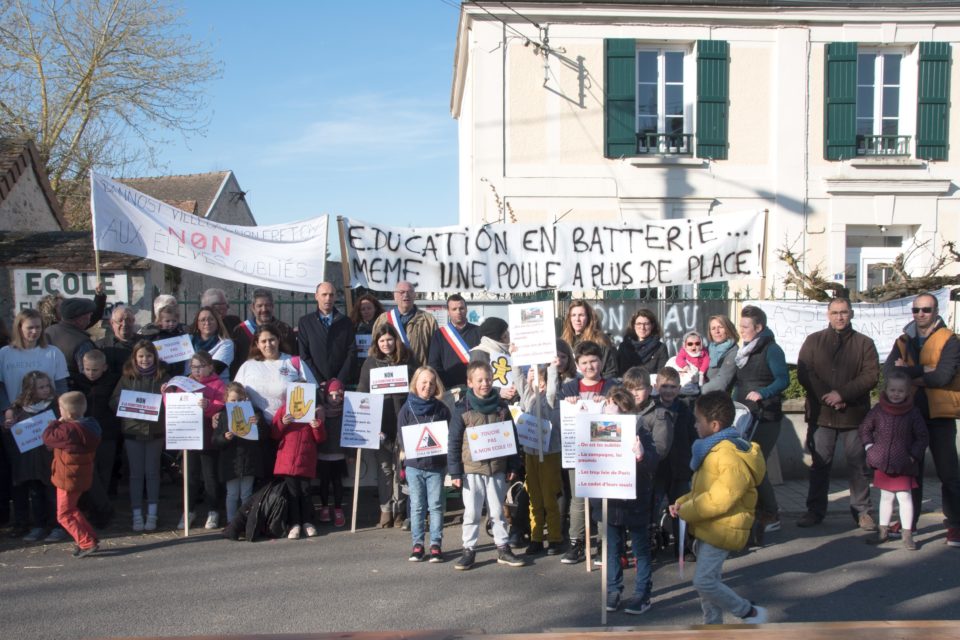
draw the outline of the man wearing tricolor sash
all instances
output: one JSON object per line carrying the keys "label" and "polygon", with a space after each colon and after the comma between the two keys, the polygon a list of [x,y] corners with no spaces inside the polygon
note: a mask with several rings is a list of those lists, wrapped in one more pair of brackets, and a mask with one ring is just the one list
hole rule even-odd
{"label": "man wearing tricolor sash", "polygon": [[373,330],[374,336],[382,323],[389,322],[397,331],[401,340],[410,352],[415,368],[427,364],[430,344],[432,338],[437,329],[437,323],[432,315],[417,308],[415,303],[416,293],[413,284],[407,281],[400,281],[396,286],[394,293],[394,300],[397,306],[383,314],[376,320]]}
{"label": "man wearing tricolor sash", "polygon": [[281,335],[279,348],[281,353],[297,355],[297,344],[294,332],[290,326],[275,318],[274,313],[274,302],[272,293],[266,289],[258,288],[253,291],[253,301],[250,306],[250,315],[246,320],[237,325],[231,334],[234,344],[235,356],[230,368],[231,379],[235,378],[240,366],[247,360],[253,336],[260,325],[271,323],[276,326]]}
{"label": "man wearing tricolor sash", "polygon": [[436,370],[446,389],[450,390],[466,385],[466,367],[470,360],[470,349],[478,345],[480,341],[479,327],[467,321],[467,303],[461,294],[452,294],[447,300],[448,324],[439,327],[432,337],[429,352],[428,363]]}

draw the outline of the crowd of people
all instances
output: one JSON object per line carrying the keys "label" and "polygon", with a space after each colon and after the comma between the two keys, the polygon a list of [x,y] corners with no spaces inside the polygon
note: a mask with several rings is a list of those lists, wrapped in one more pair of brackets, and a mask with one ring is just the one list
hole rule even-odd
{"label": "crowd of people", "polygon": [[[672,535],[678,553],[697,557],[696,585],[707,624],[721,622],[725,611],[749,623],[763,622],[766,612],[726,587],[720,577],[726,555],[781,528],[780,510],[765,465],[779,437],[789,376],[785,356],[759,306],[744,306],[735,322],[724,314],[709,317],[704,332],[688,331],[671,357],[655,313],[643,308],[634,313],[618,346],[609,339],[589,302],[575,299],[566,307],[553,362],[513,372],[507,384],[495,384],[491,361],[514,351],[507,321],[489,316],[479,326],[468,322],[467,300],[455,293],[446,300],[447,324],[417,306],[414,284],[399,282],[389,311],[370,293],[356,299],[348,316],[336,307],[336,287],[325,281],[316,288],[317,310],[301,317],[295,329],[276,318],[270,291],[255,290],[247,318],[232,317],[223,291],[208,289],[192,322],[183,325],[177,299],[163,294],[154,300],[153,321],[137,329],[131,308],[114,308],[104,338],[94,341],[87,331],[103,316],[105,297],[67,299],[18,312],[0,356],[0,408],[4,409],[0,462],[0,520],[27,543],[74,540],[77,558],[98,550],[97,531],[114,517],[109,494],[121,464],[128,481],[132,531],[152,531],[159,527],[160,482],[166,456],[163,406],[158,419],[116,416],[122,391],[162,394],[181,390],[177,375],[202,385],[203,449],[186,453],[190,472],[180,529],[207,513],[202,525],[232,538],[271,535],[294,539],[317,536],[319,526],[345,527],[344,480],[354,450],[339,446],[345,390],[369,391],[375,368],[403,366],[408,370],[409,392],[388,394],[384,400],[376,460],[378,525],[411,531],[410,561],[443,562],[445,478],[463,499],[462,551],[453,568],[464,571],[474,567],[484,511],[496,548],[497,563],[521,568],[532,555],[558,556],[562,564],[579,564],[587,554],[587,504],[575,494],[576,470],[563,468],[560,442],[562,402],[596,401],[605,413],[637,415],[635,499],[610,501],[605,539],[610,563],[607,609],[639,614],[650,608],[651,580],[648,526],[661,509],[689,523],[689,540]],[[807,337],[799,354],[797,374],[806,392],[807,446],[813,457],[806,512],[795,524],[813,528],[825,518],[832,457],[839,441],[849,469],[852,519],[879,545],[897,537],[912,551],[922,491],[924,457],[928,447],[941,483],[948,545],[960,548],[960,488],[955,423],[960,405],[960,342],[940,317],[936,297],[922,293],[913,301],[913,318],[882,366],[872,338],[854,330],[851,302],[837,298],[828,303],[828,327]],[[554,429],[542,448],[520,447],[518,454],[474,461],[466,436],[469,428],[511,420],[510,403],[549,419]],[[447,422],[448,453],[429,457],[405,456],[402,427]],[[42,436],[46,445],[21,452],[12,434],[18,422],[50,411],[56,416]],[[248,400],[253,406],[258,440],[235,434],[225,405]],[[156,341],[187,335],[195,352],[186,362],[162,362]],[[528,512],[508,519],[504,506],[508,488],[520,480],[528,497]],[[285,404],[288,385],[299,381],[317,384],[317,396]],[[636,572],[633,597],[622,601],[628,541]],[[878,519],[873,517],[869,483],[881,489]],[[748,415],[746,422],[734,423],[738,404]],[[884,371],[878,404],[870,399]]]}

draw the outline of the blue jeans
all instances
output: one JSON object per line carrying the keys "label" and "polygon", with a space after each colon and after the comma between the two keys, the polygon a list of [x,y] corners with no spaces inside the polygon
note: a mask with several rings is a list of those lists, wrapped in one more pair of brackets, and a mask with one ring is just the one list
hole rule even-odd
{"label": "blue jeans", "polygon": [[740,618],[749,614],[752,607],[750,602],[739,595],[722,582],[722,566],[730,552],[697,539],[694,547],[697,558],[695,575],[692,583],[700,597],[704,624],[722,624],[724,610]]}
{"label": "blue jeans", "polygon": [[[643,526],[629,529],[637,570],[634,589],[634,596],[645,602],[651,599],[652,587],[652,575],[649,543],[648,526]],[[607,533],[608,593],[623,591],[623,570],[618,557],[618,550],[625,547],[627,528],[617,526],[607,525]]]}
{"label": "blue jeans", "polygon": [[406,466],[406,477],[409,488],[411,528],[413,544],[423,544],[425,536],[424,526],[425,514],[429,509],[430,533],[430,544],[442,545],[444,508],[442,503],[444,472],[423,470],[412,466]]}

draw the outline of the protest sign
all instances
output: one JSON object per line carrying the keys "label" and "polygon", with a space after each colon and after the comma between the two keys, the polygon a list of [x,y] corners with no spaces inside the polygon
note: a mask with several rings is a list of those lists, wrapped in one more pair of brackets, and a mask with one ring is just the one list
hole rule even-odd
{"label": "protest sign", "polygon": [[344,236],[351,286],[383,291],[392,290],[399,281],[411,281],[422,291],[458,291],[462,293],[517,293],[556,288],[560,290],[631,289],[761,277],[765,219],[762,210],[705,217],[592,223],[528,224],[495,224],[422,228],[391,227],[344,218]]}
{"label": "protest sign", "polygon": [[577,449],[575,481],[575,496],[585,498],[597,498],[636,499],[636,458],[633,450],[636,439],[636,415],[605,415],[601,416],[582,414],[577,418]]}
{"label": "protest sign", "polygon": [[205,387],[205,385],[185,376],[173,376],[167,383],[168,387],[172,386],[177,388],[184,392],[194,392],[199,391]]}
{"label": "protest sign", "polygon": [[315,418],[316,410],[315,403],[317,391],[317,385],[312,383],[300,382],[293,382],[288,384],[285,397],[285,403],[286,413],[292,415],[295,421],[302,422],[309,422]]}
{"label": "protest sign", "polygon": [[370,373],[370,393],[379,394],[406,393],[409,391],[408,375],[409,373],[406,365],[397,365],[399,366],[371,368]]}
{"label": "protest sign", "polygon": [[514,426],[512,421],[506,421],[465,428],[465,436],[467,440],[472,461],[479,461],[517,454],[516,443],[514,435]]}
{"label": "protest sign", "polygon": [[91,172],[91,207],[95,249],[139,256],[213,277],[260,286],[314,293],[317,281],[323,280],[327,251],[327,215],[287,224],[257,227],[220,224],[205,218],[207,211],[197,215],[183,211],[100,174]]}
{"label": "protest sign", "polygon": [[138,419],[150,421],[158,421],[161,405],[163,401],[163,395],[131,390],[121,390],[116,417]]}
{"label": "protest sign", "polygon": [[[769,327],[773,332],[778,345],[782,348],[788,363],[796,364],[800,349],[807,336],[828,327],[828,304],[823,302],[794,302],[770,300],[756,300],[743,303],[758,306],[766,313]],[[854,329],[874,339],[880,361],[884,361],[892,349],[896,340],[903,332],[904,326],[913,320],[911,309],[915,295],[882,303],[853,303],[854,318],[850,321]],[[950,327],[952,322],[948,318],[950,289],[944,288],[931,293],[937,298],[939,309]]]}
{"label": "protest sign", "polygon": [[576,459],[576,428],[578,416],[582,414],[596,415],[598,416],[602,414],[604,404],[602,400],[596,402],[589,400],[577,399],[575,403],[564,399],[560,404],[562,460],[562,468],[574,468]]}
{"label": "protest sign", "polygon": [[203,410],[201,406],[202,395],[191,393],[166,393],[165,398],[165,421],[166,449],[187,450],[203,450]]}
{"label": "protest sign", "polygon": [[382,413],[384,397],[380,395],[347,391],[344,395],[344,399],[340,447],[351,448],[379,449]]}
{"label": "protest sign", "polygon": [[552,425],[550,421],[546,419],[541,419],[539,433],[537,427],[537,416],[527,413],[521,413],[515,420],[518,441],[520,445],[538,451],[547,449],[549,444],[552,429]]}
{"label": "protest sign", "polygon": [[238,402],[226,402],[226,415],[229,422],[228,430],[240,438],[251,440],[259,440],[259,434],[258,425],[251,421],[255,415],[252,403],[248,401],[242,401]]}
{"label": "protest sign", "polygon": [[507,387],[514,384],[516,373],[514,369],[511,356],[503,354],[490,355],[490,363],[492,371],[492,382],[494,387]]}
{"label": "protest sign", "polygon": [[440,455],[446,455],[448,439],[448,423],[443,421],[409,425],[402,427],[403,448],[406,459],[415,459]]}
{"label": "protest sign", "polygon": [[513,365],[518,367],[532,365],[550,363],[557,357],[556,336],[553,300],[522,304],[511,304],[508,309],[511,342],[517,349],[511,353]]}
{"label": "protest sign", "polygon": [[20,452],[25,453],[42,445],[42,433],[51,421],[55,420],[56,416],[52,410],[46,410],[34,416],[18,422],[13,425],[11,429],[11,433]]}
{"label": "protest sign", "polygon": [[365,359],[368,355],[369,349],[372,343],[372,334],[357,334],[355,337],[355,346],[358,359]]}
{"label": "protest sign", "polygon": [[182,362],[190,359],[195,352],[189,335],[183,335],[155,341],[153,343],[157,350],[160,360],[167,363],[173,363]]}

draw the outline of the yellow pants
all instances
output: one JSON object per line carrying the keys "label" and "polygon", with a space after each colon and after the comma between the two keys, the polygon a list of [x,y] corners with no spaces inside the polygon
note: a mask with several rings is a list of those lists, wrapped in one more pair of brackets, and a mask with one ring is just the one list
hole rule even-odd
{"label": "yellow pants", "polygon": [[561,526],[561,516],[558,501],[558,497],[562,490],[561,467],[561,452],[545,455],[541,464],[538,455],[525,454],[526,477],[525,482],[530,504],[531,541],[543,542],[544,525],[546,524],[550,543],[561,543],[563,538]]}

